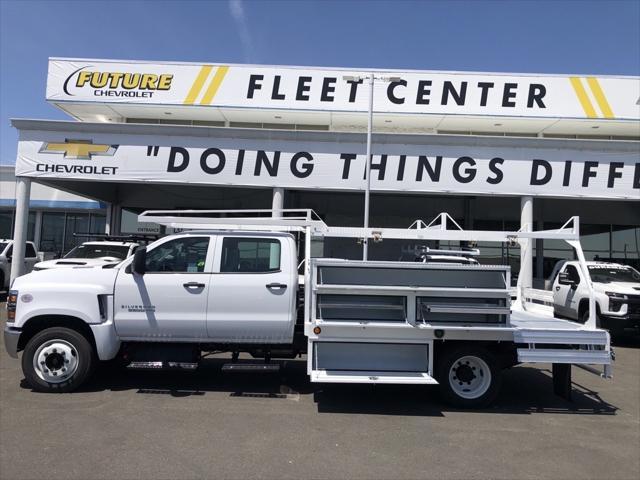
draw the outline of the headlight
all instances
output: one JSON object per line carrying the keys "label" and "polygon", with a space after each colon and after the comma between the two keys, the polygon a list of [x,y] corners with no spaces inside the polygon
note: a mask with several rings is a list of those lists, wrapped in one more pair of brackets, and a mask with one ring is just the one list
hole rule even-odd
{"label": "headlight", "polygon": [[605,292],[605,293],[609,298],[619,300],[627,300],[628,298],[629,297],[625,294],[623,294],[615,292]]}

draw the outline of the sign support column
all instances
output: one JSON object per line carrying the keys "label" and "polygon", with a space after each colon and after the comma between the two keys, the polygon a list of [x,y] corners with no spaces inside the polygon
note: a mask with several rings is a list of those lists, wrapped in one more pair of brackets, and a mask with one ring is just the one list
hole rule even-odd
{"label": "sign support column", "polygon": [[[532,247],[533,243],[531,239],[525,239],[521,245],[521,260],[519,276],[522,278],[521,283],[522,287],[527,288],[531,288],[533,284],[532,279],[532,270],[533,262]],[[529,196],[521,197],[521,231],[532,231],[533,227],[533,197]]]}
{"label": "sign support column", "polygon": [[29,207],[31,180],[26,177],[16,177],[16,189],[15,193],[16,199],[15,225],[14,229],[12,258],[11,263],[10,282],[24,273],[25,259],[25,252],[27,237]]}

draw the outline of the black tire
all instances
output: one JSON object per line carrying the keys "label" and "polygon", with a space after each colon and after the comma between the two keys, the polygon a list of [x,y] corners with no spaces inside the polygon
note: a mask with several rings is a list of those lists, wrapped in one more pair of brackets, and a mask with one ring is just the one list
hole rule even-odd
{"label": "black tire", "polygon": [[[501,385],[501,370],[498,362],[494,355],[485,348],[479,346],[461,345],[442,352],[436,364],[436,378],[439,383],[441,397],[444,402],[458,408],[468,409],[485,407],[491,404],[498,395]],[[459,364],[456,372],[452,372],[453,378],[449,374],[454,367]],[[461,362],[464,357],[470,357],[466,362]],[[457,384],[454,388],[452,384],[454,377]],[[477,392],[472,392],[478,384]],[[460,392],[466,388],[470,389],[466,392]],[[469,378],[468,386],[465,384]],[[455,376],[459,374],[460,378]]]}
{"label": "black tire", "polygon": [[[583,313],[580,320],[582,324],[586,324],[589,318],[589,309],[587,308]],[[600,311],[596,310],[596,328],[602,328],[601,325],[600,317],[599,312]]]}
{"label": "black tire", "polygon": [[[36,391],[51,393],[64,393],[73,391],[82,385],[93,372],[97,361],[96,354],[89,340],[82,334],[72,329],[61,327],[53,327],[41,331],[29,340],[22,355],[22,370],[29,385]],[[69,364],[69,356],[71,356],[71,363],[74,367],[72,373],[67,373],[65,364]],[[46,358],[48,363],[33,361],[36,355],[41,359]],[[44,365],[37,370],[34,363],[39,363]],[[48,349],[52,349],[53,353],[47,354]],[[57,350],[64,351],[61,355]],[[53,381],[47,381],[48,376]],[[64,348],[55,348],[60,345]],[[51,375],[56,375],[55,380]]]}

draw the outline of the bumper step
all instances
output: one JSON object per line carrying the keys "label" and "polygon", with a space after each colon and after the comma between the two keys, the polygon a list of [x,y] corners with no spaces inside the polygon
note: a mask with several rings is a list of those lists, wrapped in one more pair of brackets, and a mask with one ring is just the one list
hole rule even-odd
{"label": "bumper step", "polygon": [[603,350],[591,350],[557,349],[524,349],[517,349],[518,361],[522,363],[552,363],[575,364],[586,364],[609,365],[612,363],[610,352]]}

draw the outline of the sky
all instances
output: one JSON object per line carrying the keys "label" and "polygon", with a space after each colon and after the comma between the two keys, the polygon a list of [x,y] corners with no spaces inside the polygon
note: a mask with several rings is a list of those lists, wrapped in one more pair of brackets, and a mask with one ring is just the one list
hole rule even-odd
{"label": "sky", "polygon": [[9,123],[9,118],[71,119],[44,100],[48,57],[66,57],[349,67],[529,73],[640,75],[640,0],[564,1],[456,1],[385,1],[381,0],[323,1],[271,1],[267,0],[171,1],[28,1],[0,0],[0,163],[15,163],[17,135]]}

